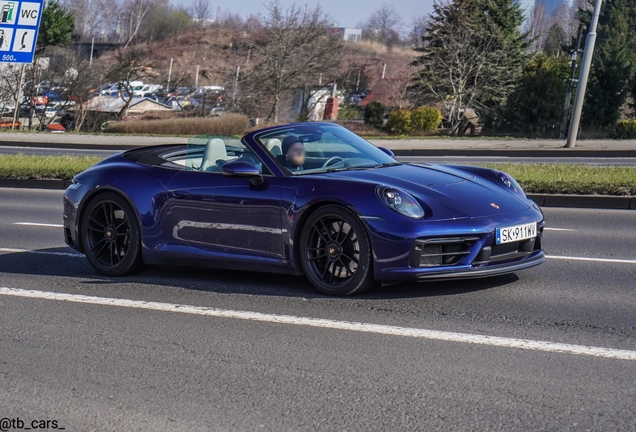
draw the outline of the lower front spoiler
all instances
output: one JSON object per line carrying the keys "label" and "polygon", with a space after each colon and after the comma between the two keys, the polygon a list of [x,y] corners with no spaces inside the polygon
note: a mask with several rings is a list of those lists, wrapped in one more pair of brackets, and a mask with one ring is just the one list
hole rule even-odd
{"label": "lower front spoiler", "polygon": [[495,264],[477,267],[468,266],[461,268],[456,268],[440,270],[430,269],[426,270],[420,269],[409,269],[405,271],[393,270],[390,275],[386,280],[382,280],[382,285],[390,285],[396,283],[411,281],[418,281],[418,282],[468,279],[490,277],[506,274],[533,267],[542,264],[545,260],[545,256],[542,250],[525,259],[501,264]]}
{"label": "lower front spoiler", "polygon": [[426,274],[418,276],[417,281],[436,280],[448,280],[467,279],[487,277],[501,275],[536,266],[542,264],[545,260],[545,255],[542,253],[532,258],[528,258],[520,262],[516,262],[499,265],[492,265],[485,268],[478,268],[451,272]]}

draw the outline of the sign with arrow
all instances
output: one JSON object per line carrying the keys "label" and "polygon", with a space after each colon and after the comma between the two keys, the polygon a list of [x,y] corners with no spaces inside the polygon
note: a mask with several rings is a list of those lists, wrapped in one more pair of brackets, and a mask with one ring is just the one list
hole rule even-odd
{"label": "sign with arrow", "polygon": [[0,3],[0,62],[5,63],[33,63],[36,43],[43,5],[43,0],[17,1],[12,1],[2,0]]}

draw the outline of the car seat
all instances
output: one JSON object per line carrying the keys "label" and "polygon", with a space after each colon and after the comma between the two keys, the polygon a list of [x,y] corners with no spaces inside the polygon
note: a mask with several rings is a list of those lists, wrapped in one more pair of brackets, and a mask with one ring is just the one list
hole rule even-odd
{"label": "car seat", "polygon": [[202,171],[206,171],[211,167],[217,165],[217,161],[222,160],[226,161],[228,157],[225,144],[223,140],[219,138],[212,138],[207,142],[202,159],[201,165],[199,169]]}
{"label": "car seat", "polygon": [[265,142],[265,146],[270,153],[274,156],[276,157],[280,155],[282,155],[282,144],[281,140],[276,138],[271,138],[273,139],[269,139]]}

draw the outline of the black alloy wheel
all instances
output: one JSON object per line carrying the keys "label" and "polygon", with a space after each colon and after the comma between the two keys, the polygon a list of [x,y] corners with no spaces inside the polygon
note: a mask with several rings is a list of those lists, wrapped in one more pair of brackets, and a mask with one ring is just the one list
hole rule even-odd
{"label": "black alloy wheel", "polygon": [[323,293],[329,295],[349,295],[362,292],[371,287],[374,282],[372,267],[372,258],[370,242],[365,229],[357,217],[351,212],[343,207],[335,205],[328,205],[320,208],[310,215],[305,224],[301,236],[301,260],[305,273],[314,286]]}
{"label": "black alloy wheel", "polygon": [[91,265],[100,273],[107,276],[120,276],[132,273],[140,269],[142,265],[140,235],[136,217],[132,208],[124,198],[110,191],[96,196],[88,205],[82,219],[80,230],[84,252]]}

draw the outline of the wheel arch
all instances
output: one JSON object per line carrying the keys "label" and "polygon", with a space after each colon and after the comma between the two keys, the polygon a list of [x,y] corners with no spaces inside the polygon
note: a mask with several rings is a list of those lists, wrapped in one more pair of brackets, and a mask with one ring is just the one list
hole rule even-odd
{"label": "wheel arch", "polygon": [[109,192],[114,193],[122,197],[130,205],[134,212],[137,223],[139,227],[139,233],[142,246],[143,244],[143,229],[137,207],[127,194],[121,190],[112,186],[103,186],[94,188],[83,197],[78,210],[76,222],[77,226],[77,240],[81,253],[86,253],[83,249],[82,233],[80,226],[89,203],[93,201],[98,196]]}
{"label": "wheel arch", "polygon": [[309,205],[302,213],[294,231],[293,240],[294,247],[293,248],[294,266],[302,275],[304,273],[300,259],[300,239],[306,223],[309,218],[314,212],[323,207],[330,205],[338,206],[351,212],[359,221],[363,227],[369,239],[372,251],[371,255],[374,262],[375,256],[373,252],[373,243],[371,240],[371,234],[366,223],[360,216],[359,212],[351,205],[340,201],[332,200],[322,200]]}

